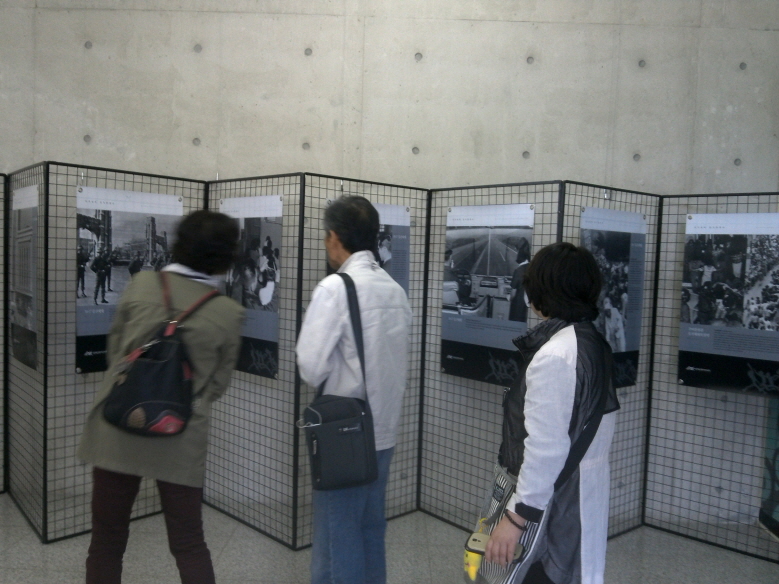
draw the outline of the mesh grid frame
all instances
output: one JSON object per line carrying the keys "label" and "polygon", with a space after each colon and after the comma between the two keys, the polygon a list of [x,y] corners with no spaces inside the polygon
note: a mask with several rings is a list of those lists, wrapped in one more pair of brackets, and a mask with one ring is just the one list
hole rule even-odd
{"label": "mesh grid frame", "polygon": [[679,319],[686,222],[687,214],[728,213],[779,213],[779,193],[713,195],[663,197],[661,232],[662,249],[659,259],[656,333],[646,485],[645,524],[694,539],[779,563],[779,543],[757,525],[756,516],[763,484],[764,431],[768,423],[768,400],[774,398],[690,387],[678,384]]}
{"label": "mesh grid frame", "polygon": [[[303,244],[303,257],[302,304],[307,307],[316,284],[326,276],[326,254],[323,243],[322,219],[327,202],[345,195],[360,195],[377,204],[399,205],[409,208],[411,221],[409,265],[409,300],[413,315],[410,342],[410,355],[407,385],[402,407],[400,424],[386,492],[386,516],[392,518],[417,510],[417,483],[419,436],[419,409],[421,370],[419,359],[414,357],[422,353],[424,300],[425,248],[428,191],[417,188],[306,173],[305,234]],[[298,547],[305,547],[311,543],[313,515],[309,464],[304,440],[300,439],[298,449]],[[315,389],[301,383],[300,400],[303,408],[314,398]]]}
{"label": "mesh grid frame", "polygon": [[[6,383],[8,363],[7,342],[7,325],[5,325],[0,340],[0,348],[2,356],[2,364],[0,368],[0,456],[3,460],[0,464],[0,494],[6,492],[7,488],[6,479],[7,453],[6,448],[7,444],[6,435],[7,426],[5,421],[6,401]],[[8,248],[8,241],[6,237],[8,233],[7,220],[9,216],[9,199],[6,195],[7,191],[7,175],[0,173],[0,197],[3,202],[0,208],[0,239],[2,243],[2,253],[0,253],[0,305],[3,311],[3,322],[8,324],[8,307],[6,302],[7,288],[6,271]]]}
{"label": "mesh grid frame", "polygon": [[654,294],[655,290],[656,258],[660,204],[660,197],[655,195],[575,182],[566,181],[565,190],[563,240],[580,246],[580,233],[581,211],[584,207],[594,207],[642,214],[646,221],[645,266],[638,369],[635,386],[617,389],[621,408],[618,413],[615,432],[610,454],[611,474],[609,536],[613,537],[642,525],[646,439],[648,428],[648,407],[650,387],[652,381],[651,372]]}
{"label": "mesh grid frame", "polygon": [[[44,302],[47,312],[39,311],[39,367],[33,380],[27,367],[12,363],[12,369],[26,369],[26,378],[19,371],[9,385],[30,400],[35,397],[35,419],[41,423],[36,429],[34,446],[25,449],[25,469],[13,464],[15,436],[22,433],[13,429],[21,410],[9,409],[11,453],[9,468],[11,493],[43,542],[48,543],[83,533],[90,529],[91,472],[89,467],[81,464],[75,455],[83,424],[104,373],[77,374],[75,360],[76,312],[75,308],[77,231],[76,224],[76,189],[82,186],[181,196],[185,213],[204,207],[205,183],[200,181],[53,162],[35,165],[35,177],[28,176],[29,170],[11,176],[14,188],[36,184],[44,185],[39,214],[39,305]],[[159,501],[152,481],[144,480],[133,511],[134,519],[159,511]],[[31,480],[22,483],[22,477],[33,473],[37,481],[33,490]]]}
{"label": "mesh grid frame", "polygon": [[[46,282],[42,276],[47,257],[45,246],[45,228],[47,189],[46,179],[47,167],[44,162],[9,174],[9,199],[12,191],[37,185],[39,190],[38,203],[37,234],[34,253],[36,257],[36,324],[37,344],[36,349],[37,369],[33,370],[15,358],[11,349],[11,337],[9,333],[6,410],[8,449],[7,483],[10,495],[36,533],[43,539],[46,528],[46,502],[45,483],[46,461],[46,415],[45,400],[46,392],[44,370],[46,361],[44,340],[45,336],[46,308],[45,296]],[[9,251],[9,263],[7,273],[10,285],[15,276],[15,266]],[[9,246],[15,234],[9,233]],[[10,322],[5,324],[10,330]]]}
{"label": "mesh grid frame", "polygon": [[[420,485],[419,508],[429,514],[467,530],[472,529],[486,495],[500,443],[503,390],[500,386],[452,376],[442,373],[440,363],[441,313],[444,257],[448,208],[458,206],[513,204],[533,204],[535,213],[532,247],[533,254],[546,245],[558,241],[562,182],[557,181],[487,186],[432,191],[429,238],[429,254],[424,385],[420,458]],[[540,323],[535,315],[528,314],[528,328]]]}
{"label": "mesh grid frame", "polygon": [[209,182],[209,208],[219,211],[219,201],[225,199],[277,195],[283,197],[281,276],[279,299],[279,364],[277,380],[234,370],[227,392],[214,406],[204,489],[204,500],[207,504],[289,547],[295,548],[296,479],[294,471],[296,396],[296,368],[294,348],[298,330],[298,292],[299,234],[303,181],[300,173],[272,176]]}

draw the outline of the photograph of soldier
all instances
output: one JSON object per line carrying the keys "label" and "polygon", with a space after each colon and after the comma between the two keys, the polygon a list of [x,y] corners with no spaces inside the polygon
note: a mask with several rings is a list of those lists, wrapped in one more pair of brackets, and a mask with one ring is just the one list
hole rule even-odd
{"label": "photograph of soldier", "polygon": [[[172,215],[159,215],[153,216],[143,213],[86,209],[77,209],[78,238],[77,269],[77,302],[78,306],[116,304],[131,276],[143,270],[159,270],[170,262],[170,249],[173,243],[167,234],[172,234],[180,217]],[[91,295],[85,294],[85,289],[90,289]],[[78,288],[82,291],[79,297]]]}
{"label": "photograph of soldier", "polygon": [[246,309],[278,312],[278,286],[280,282],[280,253],[278,247],[274,247],[274,242],[281,242],[281,217],[273,218],[237,218],[241,232],[239,259],[226,276],[226,294],[241,303]]}
{"label": "photograph of soldier", "polygon": [[[526,321],[527,313],[521,284],[516,285],[516,280],[521,279],[525,264],[529,259],[532,227],[447,227],[443,290],[443,311],[447,312],[503,320]],[[517,303],[521,303],[526,309],[521,309]]]}
{"label": "photograph of soldier", "polygon": [[77,298],[86,297],[85,290],[85,274],[88,262],[89,262],[89,256],[85,250],[85,246],[79,244],[77,254]]}
{"label": "photograph of soldier", "polygon": [[760,289],[770,278],[779,256],[775,256],[773,265],[764,262],[762,256],[756,259],[750,250],[756,246],[751,243],[752,239],[759,248],[762,241],[769,241],[772,236],[694,234],[686,236],[685,247],[680,321],[693,324],[750,328],[749,324],[751,312],[758,304],[754,299],[760,296]]}
{"label": "photograph of soldier", "polygon": [[626,352],[625,317],[628,301],[628,291],[631,237],[631,233],[602,230],[581,229],[581,244],[592,253],[601,271],[603,284],[598,302],[599,314],[594,323],[598,331],[606,338],[614,353]]}

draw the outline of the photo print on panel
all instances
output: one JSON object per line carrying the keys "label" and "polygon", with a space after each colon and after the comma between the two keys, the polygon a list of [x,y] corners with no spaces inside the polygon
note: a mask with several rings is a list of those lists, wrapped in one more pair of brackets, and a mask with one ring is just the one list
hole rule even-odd
{"label": "photo print on panel", "polygon": [[239,258],[225,277],[225,293],[246,308],[246,317],[243,328],[241,348],[236,370],[270,378],[276,378],[278,369],[279,309],[280,284],[284,259],[281,254],[283,199],[281,195],[225,199],[221,200],[219,210],[237,220],[240,229]]}
{"label": "photo print on panel", "polygon": [[398,205],[374,204],[379,214],[380,226],[377,242],[376,256],[380,266],[403,288],[407,296],[409,292],[410,256],[410,211],[408,207]]}
{"label": "photo print on panel", "polygon": [[39,211],[38,206],[39,192],[37,184],[13,191],[11,205],[11,227],[10,231],[11,259],[11,276],[9,284],[9,313],[11,352],[12,356],[28,367],[37,370],[37,331],[38,325],[37,302],[37,244]]}
{"label": "photo print on panel", "polygon": [[522,280],[530,258],[534,218],[533,206],[528,204],[451,207],[447,215],[446,246],[444,255],[443,278],[441,365],[444,373],[505,386],[510,384],[518,374],[518,367],[514,356],[516,352],[512,340],[526,332],[528,308],[525,303]]}
{"label": "photo print on panel", "polygon": [[678,378],[682,384],[704,388],[731,390],[766,395],[779,395],[779,214],[765,213],[743,214],[703,214],[687,216],[681,298]]}
{"label": "photo print on panel", "polygon": [[608,341],[614,356],[615,375],[614,379],[616,388],[635,385],[637,376],[641,330],[645,269],[646,237],[646,221],[643,214],[587,207],[582,209],[581,222],[581,245],[592,253],[601,271],[603,284],[598,303],[599,315],[594,322],[597,329]]}
{"label": "photo print on panel", "polygon": [[133,275],[141,271],[159,271],[170,262],[175,229],[183,214],[183,203],[178,196],[88,187],[77,187],[77,267],[76,294],[77,299],[76,334],[76,372],[85,373],[107,370],[107,338],[120,297]]}

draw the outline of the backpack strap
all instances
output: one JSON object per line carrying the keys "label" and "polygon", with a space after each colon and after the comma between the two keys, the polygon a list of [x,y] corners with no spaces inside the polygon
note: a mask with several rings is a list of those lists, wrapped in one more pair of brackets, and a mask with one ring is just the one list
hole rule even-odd
{"label": "backpack strap", "polygon": [[[213,289],[196,301],[190,306],[169,321],[165,329],[164,336],[171,336],[182,321],[187,318],[204,304],[220,294],[218,290]],[[170,315],[173,311],[171,304],[171,296],[167,272],[159,272],[161,281],[164,301],[166,309]]]}

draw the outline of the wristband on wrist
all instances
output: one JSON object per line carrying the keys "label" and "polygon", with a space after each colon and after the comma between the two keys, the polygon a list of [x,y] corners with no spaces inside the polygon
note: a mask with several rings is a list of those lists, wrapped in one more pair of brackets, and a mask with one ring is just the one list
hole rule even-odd
{"label": "wristband on wrist", "polygon": [[504,515],[509,521],[514,526],[522,531],[526,531],[526,527],[519,524],[512,518],[508,510],[506,510],[505,512],[504,510]]}

